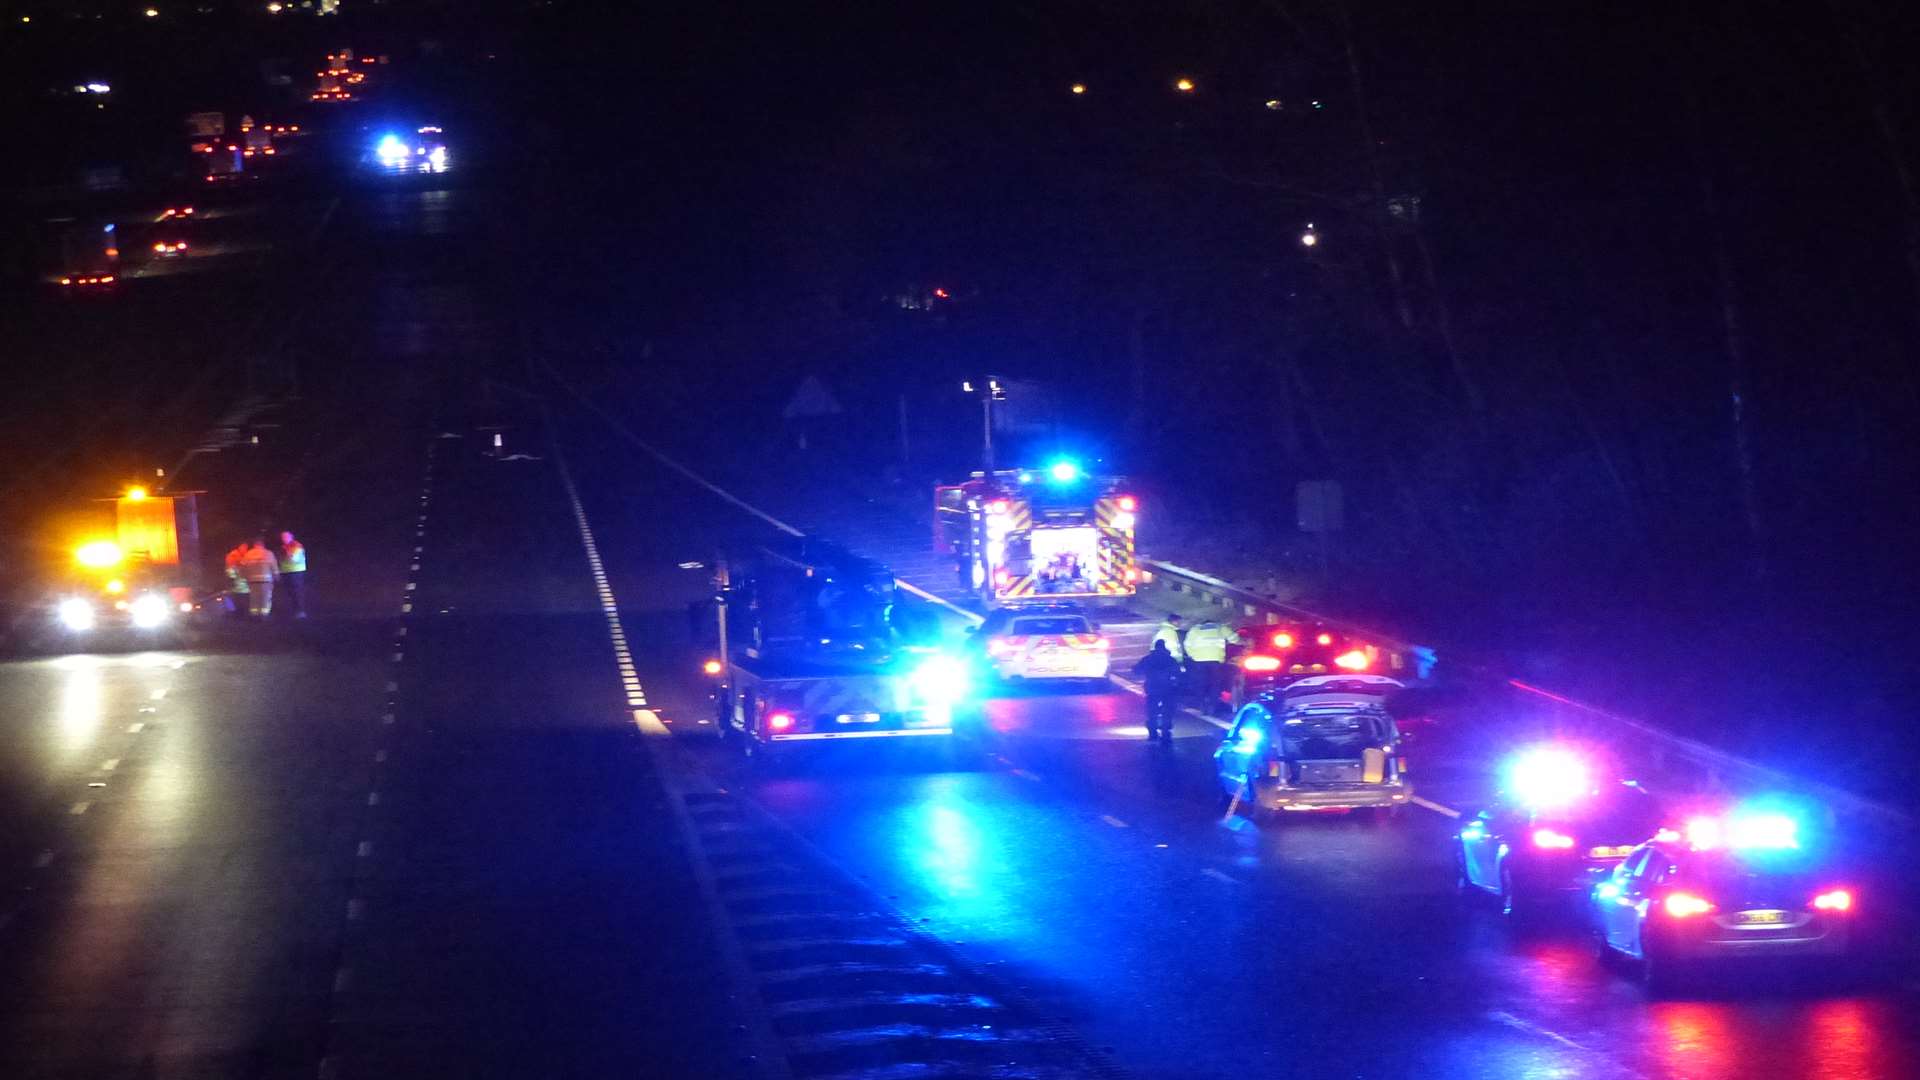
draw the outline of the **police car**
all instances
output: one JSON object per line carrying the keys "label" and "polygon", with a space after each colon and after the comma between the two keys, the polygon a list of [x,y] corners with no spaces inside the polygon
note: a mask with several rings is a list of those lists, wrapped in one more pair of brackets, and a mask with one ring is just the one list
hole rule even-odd
{"label": "police car", "polygon": [[1072,607],[995,609],[973,633],[985,665],[999,680],[1079,680],[1104,683],[1109,671],[1111,642],[1088,616]]}
{"label": "police car", "polygon": [[1654,990],[1668,988],[1682,976],[1714,967],[1770,957],[1836,964],[1852,953],[1865,900],[1858,886],[1820,855],[1817,844],[1802,848],[1801,822],[1794,814],[1764,808],[1691,818],[1682,829],[1666,829],[1631,851],[1618,867],[1592,890],[1591,907],[1601,959],[1633,961],[1643,981]]}
{"label": "police car", "polygon": [[1500,794],[1489,807],[1464,815],[1453,839],[1457,881],[1463,891],[1492,894],[1507,914],[1518,916],[1585,897],[1599,878],[1612,871],[1630,851],[1656,833],[1662,822],[1660,803],[1633,780],[1597,780],[1587,754],[1573,748],[1546,746],[1525,750],[1509,763]]}

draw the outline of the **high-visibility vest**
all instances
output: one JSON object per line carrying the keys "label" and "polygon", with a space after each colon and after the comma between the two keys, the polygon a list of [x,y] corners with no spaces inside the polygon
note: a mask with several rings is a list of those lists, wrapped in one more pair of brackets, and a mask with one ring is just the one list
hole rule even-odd
{"label": "high-visibility vest", "polygon": [[1184,662],[1185,654],[1182,644],[1182,634],[1178,627],[1171,624],[1163,624],[1156,633],[1149,646],[1154,642],[1165,642],[1169,652],[1175,660]]}
{"label": "high-visibility vest", "polygon": [[281,572],[286,573],[298,573],[305,572],[307,568],[307,560],[304,545],[296,541],[286,546],[281,563]]}
{"label": "high-visibility vest", "polygon": [[1188,659],[1194,662],[1223,662],[1226,658],[1228,631],[1218,623],[1203,623],[1189,631],[1184,642]]}

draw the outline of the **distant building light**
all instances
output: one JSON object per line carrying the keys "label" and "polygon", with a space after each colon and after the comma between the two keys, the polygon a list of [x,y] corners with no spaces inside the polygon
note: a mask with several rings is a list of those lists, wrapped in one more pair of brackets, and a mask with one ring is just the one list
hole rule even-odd
{"label": "distant building light", "polygon": [[1087,90],[1086,84],[1075,82],[1070,87],[1070,92],[1075,95],[1084,95]]}
{"label": "distant building light", "polygon": [[1196,85],[1190,77],[1181,76],[1173,84],[1175,89],[1180,92],[1187,93],[1193,92],[1196,88]]}
{"label": "distant building light", "polygon": [[1283,103],[1278,99],[1269,99],[1264,103],[1264,107],[1269,110],[1278,111],[1283,107]]}
{"label": "distant building light", "polygon": [[158,9],[149,7],[144,10],[144,15],[149,18],[153,18],[158,17],[160,13]]}

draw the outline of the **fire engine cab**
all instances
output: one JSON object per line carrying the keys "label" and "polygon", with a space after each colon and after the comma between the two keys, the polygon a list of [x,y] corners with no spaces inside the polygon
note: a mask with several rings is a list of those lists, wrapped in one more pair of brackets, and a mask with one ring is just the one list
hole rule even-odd
{"label": "fire engine cab", "polygon": [[936,487],[934,531],[935,551],[952,556],[960,587],[979,596],[989,608],[1073,601],[1108,601],[1134,596],[1140,580],[1135,544],[1138,501],[1122,477],[1090,475],[1073,462],[1061,461],[1042,469],[976,471],[963,483]]}

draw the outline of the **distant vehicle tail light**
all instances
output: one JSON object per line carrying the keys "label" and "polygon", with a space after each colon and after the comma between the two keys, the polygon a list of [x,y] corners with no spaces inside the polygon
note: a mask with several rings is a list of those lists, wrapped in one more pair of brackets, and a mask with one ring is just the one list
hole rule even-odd
{"label": "distant vehicle tail light", "polygon": [[794,726],[794,719],[792,715],[785,713],[775,713],[768,716],[767,723],[770,730],[777,731],[785,731]]}
{"label": "distant vehicle tail light", "polygon": [[194,610],[194,606],[192,602],[188,601],[182,601],[178,603],[178,610],[183,613],[189,613]]}
{"label": "distant vehicle tail light", "polygon": [[1539,848],[1551,850],[1567,850],[1572,848],[1575,842],[1573,837],[1552,829],[1543,828],[1534,830],[1531,838],[1534,845]]}
{"label": "distant vehicle tail light", "polygon": [[1329,633],[1322,632],[1318,635],[1316,640],[1319,645],[1326,646],[1333,644],[1333,636]]}
{"label": "distant vehicle tail light", "polygon": [[1282,666],[1279,658],[1262,655],[1250,655],[1242,658],[1241,663],[1243,670],[1254,673],[1263,673],[1276,671]]}
{"label": "distant vehicle tail light", "polygon": [[1334,664],[1343,669],[1353,671],[1364,671],[1369,665],[1369,658],[1365,652],[1358,650],[1353,650],[1334,658]]}
{"label": "distant vehicle tail light", "polygon": [[1271,642],[1275,648],[1284,649],[1289,649],[1294,646],[1295,640],[1292,634],[1287,632],[1280,632],[1272,635]]}
{"label": "distant vehicle tail light", "polygon": [[1840,888],[1820,893],[1813,898],[1811,905],[1816,911],[1845,912],[1851,910],[1854,901],[1852,894],[1848,889]]}
{"label": "distant vehicle tail light", "polygon": [[1667,915],[1675,919],[1686,918],[1707,913],[1713,910],[1714,905],[1702,898],[1683,892],[1675,892],[1667,895],[1662,902],[1662,906]]}

